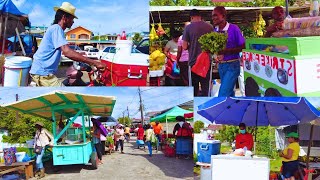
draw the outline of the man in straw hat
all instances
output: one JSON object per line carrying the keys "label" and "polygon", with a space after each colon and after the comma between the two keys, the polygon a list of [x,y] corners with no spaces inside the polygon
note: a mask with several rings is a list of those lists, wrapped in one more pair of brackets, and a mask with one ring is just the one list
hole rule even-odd
{"label": "man in straw hat", "polygon": [[36,82],[37,86],[65,86],[58,79],[54,74],[57,71],[61,56],[61,51],[66,57],[79,62],[83,62],[95,66],[99,69],[104,69],[105,65],[99,61],[95,61],[83,56],[70,48],[69,47],[64,34],[64,30],[67,28],[71,28],[74,22],[74,18],[78,18],[75,14],[76,9],[73,5],[68,2],[63,2],[60,7],[53,7],[56,12],[54,21],[52,26],[48,28],[37,51],[34,55],[34,60],[30,72],[32,79]]}

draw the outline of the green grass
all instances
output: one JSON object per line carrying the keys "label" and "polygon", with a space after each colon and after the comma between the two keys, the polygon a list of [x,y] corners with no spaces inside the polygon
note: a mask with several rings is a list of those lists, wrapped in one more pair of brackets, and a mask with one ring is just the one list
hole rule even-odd
{"label": "green grass", "polygon": [[280,157],[276,158],[278,159],[270,159],[270,171],[273,172],[280,172],[280,169],[282,165],[282,161]]}

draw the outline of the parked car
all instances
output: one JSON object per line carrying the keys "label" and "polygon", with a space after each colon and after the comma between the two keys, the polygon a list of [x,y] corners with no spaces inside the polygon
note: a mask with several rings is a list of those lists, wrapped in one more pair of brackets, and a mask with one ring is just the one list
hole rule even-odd
{"label": "parked car", "polygon": [[89,48],[86,52],[86,56],[89,58],[95,59],[99,59],[100,58],[99,49],[95,48]]}
{"label": "parked car", "polygon": [[[82,50],[79,46],[75,45],[68,45],[70,48],[83,55],[86,56],[86,52]],[[68,58],[69,57],[64,56],[63,52],[61,56],[61,61],[59,62],[63,63],[72,62],[74,61]]]}
{"label": "parked car", "polygon": [[[116,53],[116,47],[114,46],[108,46],[107,48],[106,46],[100,54],[100,59],[104,56],[109,53]],[[141,52],[135,48],[133,46],[131,53],[143,53]]]}
{"label": "parked car", "polygon": [[150,44],[149,42],[149,38],[143,38],[145,39],[141,40],[135,48],[141,52],[145,54],[149,54],[149,48]]}

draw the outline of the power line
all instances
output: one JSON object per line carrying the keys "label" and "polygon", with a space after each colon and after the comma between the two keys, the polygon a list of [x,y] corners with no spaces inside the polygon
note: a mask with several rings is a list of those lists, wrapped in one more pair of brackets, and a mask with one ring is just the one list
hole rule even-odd
{"label": "power line", "polygon": [[[165,103],[167,103],[167,104],[178,101],[181,99],[183,99],[183,98],[188,96],[183,96],[178,99],[175,99]],[[145,109],[149,109],[149,110],[154,107],[158,107],[158,105],[153,105],[148,107]],[[181,104],[179,103],[175,105],[174,106]],[[187,102],[191,100],[189,100],[184,101]],[[171,104],[170,106],[172,106]]]}
{"label": "power line", "polygon": [[178,93],[180,97],[180,93],[177,92],[181,92],[181,91],[187,89],[185,88],[181,88],[183,89],[179,89],[178,91],[175,89],[174,91],[168,92],[158,95],[157,95],[153,97],[149,97],[147,101],[143,101],[145,102],[149,102],[149,101],[154,99],[155,98],[161,97],[167,95],[175,93]]}

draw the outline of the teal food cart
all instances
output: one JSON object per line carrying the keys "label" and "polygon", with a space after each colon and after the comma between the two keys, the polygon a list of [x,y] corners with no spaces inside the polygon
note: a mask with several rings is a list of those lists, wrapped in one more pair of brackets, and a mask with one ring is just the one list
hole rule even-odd
{"label": "teal food cart", "polygon": [[[90,139],[90,133],[86,133],[85,122],[88,119],[90,128],[90,123],[89,116],[111,116],[115,103],[115,98],[110,96],[100,96],[86,95],[68,92],[56,91],[51,93],[23,101],[19,101],[11,104],[5,105],[5,107],[28,114],[48,119],[52,121],[52,133],[54,137],[52,150],[53,156],[53,165],[87,164],[91,161],[92,167],[97,168],[96,160],[97,156],[93,145]],[[67,119],[67,124],[58,134],[56,130],[57,122],[60,119]],[[82,126],[78,128],[71,127],[71,126],[77,118],[81,118]],[[58,142],[58,140],[64,135],[64,140]]]}
{"label": "teal food cart", "polygon": [[320,96],[320,51],[318,47],[320,47],[320,37],[316,36],[312,36],[308,37],[268,38],[258,38],[248,39],[246,42],[246,49],[243,50],[242,55],[242,59],[244,71],[246,97],[247,96]]}

